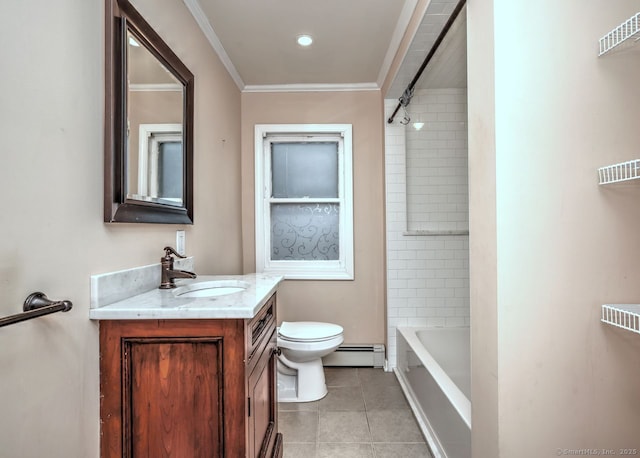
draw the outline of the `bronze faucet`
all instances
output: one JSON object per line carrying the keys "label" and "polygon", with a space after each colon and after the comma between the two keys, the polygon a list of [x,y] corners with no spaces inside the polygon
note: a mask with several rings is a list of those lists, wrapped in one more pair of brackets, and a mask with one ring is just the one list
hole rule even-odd
{"label": "bronze faucet", "polygon": [[174,264],[174,258],[171,256],[172,254],[180,258],[187,258],[179,254],[176,250],[168,246],[164,248],[165,256],[161,258],[161,283],[159,287],[161,289],[171,289],[177,287],[173,280],[176,278],[196,278],[196,274],[192,272],[181,270],[174,270],[173,266]]}

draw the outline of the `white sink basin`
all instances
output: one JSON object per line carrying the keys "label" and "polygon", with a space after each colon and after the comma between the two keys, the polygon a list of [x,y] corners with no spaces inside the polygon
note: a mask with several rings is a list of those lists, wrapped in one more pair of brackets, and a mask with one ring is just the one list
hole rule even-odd
{"label": "white sink basin", "polygon": [[173,294],[177,297],[184,298],[207,298],[220,296],[239,293],[242,292],[250,286],[250,284],[246,282],[235,280],[218,280],[214,281],[195,282],[184,286],[179,287],[173,290]]}

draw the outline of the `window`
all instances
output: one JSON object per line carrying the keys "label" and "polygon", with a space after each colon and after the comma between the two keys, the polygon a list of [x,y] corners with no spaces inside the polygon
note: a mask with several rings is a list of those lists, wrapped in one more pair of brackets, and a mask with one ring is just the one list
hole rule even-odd
{"label": "window", "polygon": [[352,136],[351,125],[344,124],[324,125],[255,125],[256,229],[256,268],[258,272],[280,273],[289,279],[353,279],[353,215],[352,192]]}
{"label": "window", "polygon": [[137,195],[131,197],[138,199],[147,200],[151,199],[165,204],[182,206],[183,202],[183,175],[182,124],[140,124],[139,128],[138,171]]}

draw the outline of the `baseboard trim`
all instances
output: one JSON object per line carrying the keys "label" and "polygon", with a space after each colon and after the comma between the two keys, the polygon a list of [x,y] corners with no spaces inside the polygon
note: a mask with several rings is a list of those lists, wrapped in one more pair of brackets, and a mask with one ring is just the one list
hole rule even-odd
{"label": "baseboard trim", "polygon": [[323,358],[323,366],[349,367],[384,367],[385,357],[385,347],[381,344],[363,344],[361,345],[342,345],[334,352]]}

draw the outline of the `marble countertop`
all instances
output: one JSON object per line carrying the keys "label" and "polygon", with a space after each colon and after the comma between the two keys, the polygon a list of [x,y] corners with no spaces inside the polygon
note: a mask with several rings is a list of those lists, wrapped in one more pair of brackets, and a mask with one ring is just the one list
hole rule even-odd
{"label": "marble countertop", "polygon": [[192,298],[176,297],[173,290],[162,290],[157,288],[134,296],[105,305],[90,309],[90,319],[95,320],[173,319],[220,319],[229,318],[252,319],[276,290],[283,277],[278,275],[256,274],[247,275],[211,276],[200,276],[195,279],[176,279],[175,283],[178,287],[200,282],[226,280],[235,280],[245,282],[249,285],[241,292],[209,298]]}

